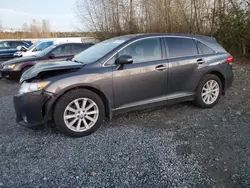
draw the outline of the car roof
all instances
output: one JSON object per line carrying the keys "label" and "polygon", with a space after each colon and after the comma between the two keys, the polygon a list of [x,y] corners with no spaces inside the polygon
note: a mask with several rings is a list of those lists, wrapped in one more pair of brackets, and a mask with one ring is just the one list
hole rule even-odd
{"label": "car roof", "polygon": [[137,34],[132,34],[126,35],[115,37],[115,39],[124,39],[128,40],[134,38],[141,38],[158,36],[161,37],[161,36],[164,37],[170,36],[175,37],[183,37],[192,38],[201,39],[205,39],[213,41],[217,41],[216,40],[214,37],[199,35],[192,34],[176,33],[141,33]]}
{"label": "car roof", "polygon": [[208,36],[198,35],[193,34],[175,33],[142,33],[138,34],[134,34],[119,36],[112,39],[119,40],[123,40],[127,41],[140,39],[150,37],[177,37],[190,38],[195,39],[205,44],[217,52],[221,52],[225,53],[226,52],[224,48],[219,45],[216,40],[216,38]]}
{"label": "car roof", "polygon": [[74,44],[79,45],[91,44],[93,43],[87,43],[89,42],[85,43],[77,43],[74,42],[70,43],[60,43],[52,45],[56,47],[58,46],[65,45],[68,44],[66,45],[70,45]]}

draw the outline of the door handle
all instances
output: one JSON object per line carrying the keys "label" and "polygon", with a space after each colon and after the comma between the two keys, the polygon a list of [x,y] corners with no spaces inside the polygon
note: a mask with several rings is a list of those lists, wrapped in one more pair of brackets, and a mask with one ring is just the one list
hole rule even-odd
{"label": "door handle", "polygon": [[165,65],[159,65],[155,67],[155,70],[159,71],[163,71],[167,69],[167,66]]}
{"label": "door handle", "polygon": [[199,64],[204,64],[206,62],[202,59],[198,59],[197,62]]}

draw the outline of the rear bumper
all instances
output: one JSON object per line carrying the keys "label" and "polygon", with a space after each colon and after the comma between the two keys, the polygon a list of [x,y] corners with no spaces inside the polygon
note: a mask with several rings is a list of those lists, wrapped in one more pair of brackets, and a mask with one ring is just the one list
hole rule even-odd
{"label": "rear bumper", "polygon": [[226,90],[232,86],[234,78],[233,69],[232,70],[232,65],[231,64],[229,70],[228,70],[226,75],[225,78],[225,90]]}
{"label": "rear bumper", "polygon": [[33,92],[20,95],[16,95],[13,100],[14,102],[14,106],[16,114],[16,122],[22,126],[27,127],[33,127],[38,126],[44,124],[45,108],[44,110],[46,101],[51,97],[42,91],[35,91],[37,92]]}

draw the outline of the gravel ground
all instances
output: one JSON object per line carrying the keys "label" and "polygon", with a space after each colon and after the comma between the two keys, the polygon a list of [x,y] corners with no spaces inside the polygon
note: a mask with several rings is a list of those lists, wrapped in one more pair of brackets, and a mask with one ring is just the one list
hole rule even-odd
{"label": "gravel ground", "polygon": [[14,122],[15,116],[11,97],[17,92],[19,85],[10,81],[0,80],[0,130],[0,187],[193,187],[250,187],[250,87],[250,67],[235,66],[235,81],[233,86],[213,109],[202,110],[197,108],[190,103],[186,103],[129,113],[115,117],[112,121],[108,121],[94,134],[87,137],[74,139],[66,137],[55,130],[47,128],[41,128],[37,130],[30,130],[19,126]]}

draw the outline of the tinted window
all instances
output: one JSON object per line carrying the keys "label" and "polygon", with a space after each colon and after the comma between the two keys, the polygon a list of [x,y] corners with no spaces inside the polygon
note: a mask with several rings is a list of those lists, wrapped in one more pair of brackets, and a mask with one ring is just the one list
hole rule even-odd
{"label": "tinted window", "polygon": [[84,44],[80,45],[76,44],[73,44],[72,49],[73,54],[77,54],[87,49],[90,45],[88,44]]}
{"label": "tinted window", "polygon": [[38,51],[42,51],[48,47],[54,44],[53,43],[52,41],[49,42],[42,42],[36,46],[34,50],[33,51],[33,52]]}
{"label": "tinted window", "polygon": [[151,61],[158,60],[162,59],[161,45],[160,40],[159,38],[149,38],[151,39],[146,39],[140,40],[128,46],[121,51],[120,51],[118,56],[125,55],[129,55],[133,57],[134,63],[145,62]]}
{"label": "tinted window", "polygon": [[72,50],[71,46],[73,45],[62,45],[58,47],[54,50],[52,52],[55,56],[56,57],[71,55],[72,54]]}
{"label": "tinted window", "polygon": [[211,54],[215,53],[213,50],[204,44],[200,42],[197,42],[197,45],[200,53],[203,54]]}
{"label": "tinted window", "polygon": [[191,39],[183,38],[168,37],[166,38],[168,53],[168,57],[171,58],[180,57],[191,56],[198,55],[198,52],[197,47],[195,41]]}
{"label": "tinted window", "polygon": [[10,47],[8,42],[1,42],[0,45],[0,47]]}
{"label": "tinted window", "polygon": [[10,42],[10,47],[15,48],[17,48],[19,46],[23,46],[25,44],[23,42],[13,41],[14,42]]}
{"label": "tinted window", "polygon": [[35,56],[42,57],[48,54],[54,49],[58,46],[53,45],[47,48],[42,51],[37,52]]}

